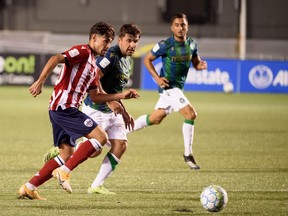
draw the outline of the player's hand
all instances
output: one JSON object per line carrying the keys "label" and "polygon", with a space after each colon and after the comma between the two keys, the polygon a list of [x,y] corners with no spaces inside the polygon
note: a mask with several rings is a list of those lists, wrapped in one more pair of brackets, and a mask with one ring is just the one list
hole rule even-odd
{"label": "player's hand", "polygon": [[159,80],[158,78],[157,83],[160,87],[161,88],[163,89],[169,87],[169,81],[164,77],[159,77]]}
{"label": "player's hand", "polygon": [[33,97],[35,97],[40,94],[41,94],[43,86],[43,83],[38,80],[32,84],[29,88],[29,91]]}
{"label": "player's hand", "polygon": [[129,130],[130,131],[134,130],[134,120],[132,116],[125,110],[122,114],[123,119],[125,124],[125,128]]}
{"label": "player's hand", "polygon": [[207,63],[208,62],[204,61],[201,60],[198,64],[196,68],[198,70],[203,70],[207,69]]}
{"label": "player's hand", "polygon": [[136,90],[134,89],[130,89],[128,90],[127,90],[121,93],[122,94],[122,98],[120,99],[130,99],[134,98],[136,99],[140,97],[140,96]]}
{"label": "player's hand", "polygon": [[115,116],[118,114],[119,114],[123,113],[124,109],[124,108],[121,103],[120,103],[116,101],[110,101],[112,102],[107,102],[108,107],[114,112]]}

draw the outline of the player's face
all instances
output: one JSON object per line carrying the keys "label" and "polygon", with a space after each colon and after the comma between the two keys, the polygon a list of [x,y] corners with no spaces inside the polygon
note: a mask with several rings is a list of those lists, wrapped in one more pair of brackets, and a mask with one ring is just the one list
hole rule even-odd
{"label": "player's face", "polygon": [[173,22],[171,26],[171,31],[173,32],[175,40],[180,41],[186,40],[186,36],[188,31],[188,23],[186,19],[182,18],[176,18]]}
{"label": "player's face", "polygon": [[102,56],[104,56],[110,46],[111,46],[112,40],[113,42],[112,38],[110,38],[104,35],[105,36],[98,35],[94,35],[92,39],[93,39],[92,45],[92,49],[97,53],[95,54],[98,54]]}
{"label": "player's face", "polygon": [[118,44],[120,48],[123,55],[126,56],[132,56],[136,49],[140,38],[139,35],[135,36],[128,34],[124,34],[126,35],[122,38],[119,38],[118,40]]}

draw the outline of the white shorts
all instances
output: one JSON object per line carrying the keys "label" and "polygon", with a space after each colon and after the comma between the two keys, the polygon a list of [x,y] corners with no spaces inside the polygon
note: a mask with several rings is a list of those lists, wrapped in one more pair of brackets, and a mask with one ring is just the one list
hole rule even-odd
{"label": "white shorts", "polygon": [[94,109],[89,106],[85,105],[85,103],[83,103],[82,110],[82,112],[91,117],[108,135],[108,139],[128,140],[127,139],[125,125],[122,117],[123,116],[118,114],[116,117],[113,112],[111,113],[104,113],[100,111]]}
{"label": "white shorts", "polygon": [[177,112],[181,109],[190,104],[190,103],[184,94],[183,91],[178,88],[173,88],[171,89],[163,90],[163,93],[160,93],[160,97],[154,109],[156,110],[159,109],[163,109],[165,110],[167,115],[173,112]]}

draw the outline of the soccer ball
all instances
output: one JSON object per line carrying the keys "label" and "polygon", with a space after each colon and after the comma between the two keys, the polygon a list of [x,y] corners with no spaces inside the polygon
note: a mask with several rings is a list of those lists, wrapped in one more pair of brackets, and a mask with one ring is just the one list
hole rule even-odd
{"label": "soccer ball", "polygon": [[232,93],[234,90],[234,85],[230,82],[226,82],[228,83],[224,83],[223,86],[223,91],[226,93]]}
{"label": "soccer ball", "polygon": [[211,212],[218,212],[225,208],[227,204],[228,200],[228,196],[226,191],[221,187],[217,185],[211,185],[205,188],[204,188],[200,196],[200,201],[202,206],[206,209]]}

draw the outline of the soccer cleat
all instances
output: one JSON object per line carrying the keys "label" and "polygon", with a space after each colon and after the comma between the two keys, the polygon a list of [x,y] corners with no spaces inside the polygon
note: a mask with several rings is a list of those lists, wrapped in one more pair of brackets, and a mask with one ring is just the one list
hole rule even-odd
{"label": "soccer cleat", "polygon": [[113,195],[117,194],[115,192],[111,192],[103,186],[99,186],[95,188],[93,188],[89,187],[88,190],[88,194],[98,194],[109,195]]}
{"label": "soccer cleat", "polygon": [[46,198],[42,197],[39,195],[37,190],[30,190],[26,187],[25,183],[23,186],[21,186],[18,192],[19,193],[19,197],[17,198],[22,199],[40,200],[46,200]]}
{"label": "soccer cleat", "polygon": [[67,173],[63,171],[59,168],[58,168],[56,172],[56,176],[58,180],[60,185],[61,185],[63,189],[67,191],[68,193],[72,193],[72,189],[70,185],[70,173]]}
{"label": "soccer cleat", "polygon": [[200,167],[196,162],[192,154],[191,154],[188,156],[183,155],[184,159],[184,160],[190,168],[190,169],[194,169],[196,170],[200,169]]}
{"label": "soccer cleat", "polygon": [[50,160],[54,158],[59,155],[59,149],[58,147],[54,147],[53,145],[53,147],[49,149],[47,153],[44,155],[43,162],[45,163]]}

